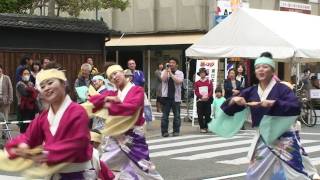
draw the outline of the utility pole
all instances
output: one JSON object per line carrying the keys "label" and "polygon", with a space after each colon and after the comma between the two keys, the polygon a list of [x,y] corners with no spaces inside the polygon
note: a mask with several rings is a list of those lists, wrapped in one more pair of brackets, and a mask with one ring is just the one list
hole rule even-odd
{"label": "utility pole", "polygon": [[51,16],[49,17],[55,16],[55,0],[49,0],[48,9],[48,16]]}
{"label": "utility pole", "polygon": [[208,16],[208,31],[213,28],[216,24],[215,23],[215,12],[217,5],[217,1],[215,0],[207,0]]}

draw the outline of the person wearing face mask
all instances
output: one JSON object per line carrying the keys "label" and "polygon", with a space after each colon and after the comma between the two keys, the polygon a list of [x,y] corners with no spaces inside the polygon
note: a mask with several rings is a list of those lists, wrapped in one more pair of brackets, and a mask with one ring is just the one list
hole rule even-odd
{"label": "person wearing face mask", "polygon": [[[224,120],[230,122],[231,118],[237,119],[242,116],[245,121],[245,115],[240,114],[249,110],[252,121],[252,126],[256,131],[256,135],[253,139],[253,143],[249,149],[248,157],[250,161],[246,174],[246,180],[268,179],[287,180],[301,180],[320,179],[316,169],[312,164],[301,144],[299,133],[296,129],[295,122],[300,112],[301,105],[293,90],[286,85],[277,81],[273,77],[275,70],[275,63],[271,58],[265,57],[260,57],[256,59],[254,64],[256,77],[259,81],[258,85],[251,86],[241,91],[239,95],[234,96],[227,100],[221,107],[224,114],[219,115],[220,120]],[[237,127],[233,128],[234,131],[239,131],[241,124]],[[222,128],[222,126],[217,125],[216,128]],[[235,120],[233,124],[238,123]],[[229,128],[232,129],[230,124]]]}
{"label": "person wearing face mask", "polygon": [[[37,101],[38,99],[38,92],[35,88],[33,83],[30,80],[31,73],[30,72],[27,68],[22,68],[19,74],[21,76],[21,80],[16,84],[16,91],[18,107],[19,115],[17,119],[20,121],[28,120],[32,120],[38,112],[39,110]],[[27,123],[20,123],[19,125],[20,129],[20,133],[24,133],[26,130],[29,124]]]}
{"label": "person wearing face mask", "polygon": [[[99,167],[94,168],[93,164],[91,163],[93,148],[90,142],[90,132],[88,127],[89,119],[85,109],[78,104],[72,101],[66,90],[67,86],[66,82],[67,80],[65,74],[61,71],[57,69],[47,69],[40,72],[36,77],[37,80],[40,84],[40,92],[43,96],[43,100],[48,104],[49,108],[38,115],[31,123],[26,132],[13,139],[6,144],[5,149],[10,159],[21,158],[24,160],[32,161],[35,167],[29,167],[28,171],[37,171],[52,172],[44,174],[47,177],[38,177],[34,179],[44,179],[77,180],[110,179],[106,171],[102,171]],[[27,153],[37,148],[39,153]],[[39,164],[46,166],[43,169]],[[60,166],[59,169],[54,167]],[[12,163],[8,163],[10,166]]]}

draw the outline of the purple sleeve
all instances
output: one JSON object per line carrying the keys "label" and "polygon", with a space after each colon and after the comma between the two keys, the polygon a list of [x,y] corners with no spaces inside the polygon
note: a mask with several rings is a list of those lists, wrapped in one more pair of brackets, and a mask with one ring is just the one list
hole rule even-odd
{"label": "purple sleeve", "polygon": [[140,71],[142,75],[141,76],[141,80],[143,84],[145,83],[145,79],[143,71]]}
{"label": "purple sleeve", "polygon": [[144,73],[141,71],[139,70],[135,72],[134,75],[133,81],[135,85],[137,85],[143,87],[145,82]]}
{"label": "purple sleeve", "polygon": [[297,98],[293,91],[284,85],[280,84],[279,87],[279,93],[281,93],[276,100],[274,105],[270,110],[269,114],[271,115],[278,116],[296,116],[300,114],[300,103]]}
{"label": "purple sleeve", "polygon": [[[230,98],[228,99],[221,105],[221,109],[228,115],[232,116],[236,113],[241,111],[245,109],[245,106],[240,106],[236,104],[230,105],[229,104],[230,100],[232,99]],[[242,90],[239,96],[243,97],[247,100],[249,96],[252,89],[253,88],[249,88]]]}

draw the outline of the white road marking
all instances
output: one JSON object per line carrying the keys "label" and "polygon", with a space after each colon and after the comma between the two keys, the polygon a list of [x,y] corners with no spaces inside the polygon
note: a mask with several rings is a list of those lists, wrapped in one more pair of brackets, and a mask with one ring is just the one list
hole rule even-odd
{"label": "white road marking", "polygon": [[0,175],[0,179],[5,180],[25,180],[26,178],[15,176]]}
{"label": "white road marking", "polygon": [[320,157],[316,157],[318,158],[310,158],[312,164],[315,166],[320,164]]}
{"label": "white road marking", "polygon": [[[177,142],[169,143],[165,144],[153,145],[149,146],[149,150],[159,149],[166,148],[181,146],[187,145],[191,145],[203,143],[219,141],[226,140],[230,140],[230,138],[216,137],[213,138],[199,139],[187,141]],[[234,139],[238,139],[243,138],[245,137],[240,137],[236,136],[232,138]]]}
{"label": "white road marking", "polygon": [[[303,132],[303,130],[298,133],[301,135],[320,135],[320,133],[311,133]],[[256,130],[240,130],[240,132],[244,132],[250,134],[255,134]]]}
{"label": "white road marking", "polygon": [[[231,160],[217,161],[217,163],[232,165],[237,165],[248,164],[249,162],[248,158],[247,157],[243,157],[241,158],[233,159]],[[312,164],[315,165],[315,166],[320,164],[320,158],[310,158]]]}
{"label": "white road marking", "polygon": [[212,158],[221,156],[237,154],[247,152],[249,149],[249,147],[244,147],[240,148],[230,149],[218,151],[205,153],[198,154],[187,156],[185,156],[173,158],[171,159],[182,160],[196,160]]}
{"label": "white road marking", "polygon": [[315,152],[320,151],[320,145],[316,145],[318,146],[314,146],[304,147],[304,148],[307,153],[311,153]]}
{"label": "white road marking", "polygon": [[198,146],[187,148],[178,149],[163,151],[158,152],[150,153],[150,157],[171,156],[169,155],[171,155],[184,153],[198,151],[204,150],[221,148],[226,147],[230,147],[240,145],[249,144],[253,141],[251,140],[244,140],[240,141],[235,141],[223,143],[206,145],[202,146]]}
{"label": "white road marking", "polygon": [[[248,164],[249,162],[248,158],[246,157],[240,157],[242,158],[238,158],[229,160],[217,161],[217,163],[225,164],[234,165]],[[320,142],[317,140],[302,140],[302,143],[305,144],[309,143]],[[312,148],[313,152],[315,152],[315,148],[317,148],[317,146],[314,148]],[[311,145],[310,147],[312,147]],[[309,148],[308,150],[310,150]],[[320,152],[320,149],[319,150]],[[308,154],[308,151],[307,152]]]}
{"label": "white road marking", "polygon": [[320,133],[305,133],[301,132],[300,134],[305,135],[320,135]]}
{"label": "white road marking", "polygon": [[194,138],[205,137],[210,137],[210,136],[214,137],[217,135],[189,135],[185,136],[171,137],[158,139],[148,140],[147,143],[149,144],[162,142],[171,141],[177,140],[188,139]]}
{"label": "white road marking", "polygon": [[[233,165],[240,165],[247,164],[249,163],[249,159],[246,157],[243,157],[239,158],[230,160],[218,161],[216,163],[224,164]],[[312,164],[315,165],[319,165],[320,163],[320,158],[310,158]]]}
{"label": "white road marking", "polygon": [[246,175],[246,173],[238,173],[240,174],[236,174],[224,176],[212,178],[206,179],[202,179],[205,180],[218,180],[231,179],[237,177],[241,177]]}
{"label": "white road marking", "polygon": [[[249,147],[242,147],[244,148],[239,148],[224,150],[212,152],[197,154],[189,156],[185,156],[174,158],[171,159],[184,160],[196,160],[205,159],[222,156],[236,154],[242,153],[248,151]],[[307,153],[311,153],[320,151],[320,145],[316,145],[318,146],[313,146],[305,147],[305,149]]]}
{"label": "white road marking", "polygon": [[311,143],[318,142],[320,141],[318,140],[314,140],[302,139],[301,142],[303,144]]}
{"label": "white road marking", "polygon": [[246,157],[242,157],[240,158],[229,160],[218,161],[215,163],[226,164],[231,165],[235,165],[248,164],[249,163],[249,159]]}
{"label": "white road marking", "polygon": [[[221,180],[233,178],[237,177],[241,177],[246,175],[246,173],[239,173],[237,174],[229,175],[218,177],[211,178],[205,179],[202,180]],[[310,158],[311,161],[313,165],[319,165],[320,163],[320,159],[319,157],[317,158]],[[248,162],[247,158],[238,158],[238,160],[242,159],[242,160],[246,159]]]}

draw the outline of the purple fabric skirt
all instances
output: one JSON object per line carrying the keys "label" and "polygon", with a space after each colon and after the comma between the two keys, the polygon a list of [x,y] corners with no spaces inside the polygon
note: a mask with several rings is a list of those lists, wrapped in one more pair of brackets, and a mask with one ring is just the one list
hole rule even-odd
{"label": "purple fabric skirt", "polygon": [[58,180],[56,179],[63,180],[95,180],[97,178],[95,170],[91,169],[93,170],[86,170],[77,172],[63,173],[58,173],[54,175],[49,179],[51,180]]}
{"label": "purple fabric skirt", "polygon": [[81,172],[64,173],[61,173],[59,174],[61,178],[61,180],[85,180],[84,176],[83,175],[84,171],[79,171]]}

